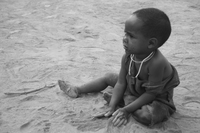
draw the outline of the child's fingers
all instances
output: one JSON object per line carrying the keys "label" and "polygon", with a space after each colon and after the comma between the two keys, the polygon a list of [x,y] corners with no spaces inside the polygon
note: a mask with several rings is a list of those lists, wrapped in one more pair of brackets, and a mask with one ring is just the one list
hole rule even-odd
{"label": "child's fingers", "polygon": [[129,120],[125,119],[123,124],[126,125],[128,121]]}
{"label": "child's fingers", "polygon": [[114,123],[118,120],[120,120],[124,119],[120,114],[116,114],[118,115],[114,116],[114,118],[112,122]]}
{"label": "child's fingers", "polygon": [[114,123],[118,120],[119,116],[117,115],[118,116],[113,115],[114,119],[113,118],[112,123]]}
{"label": "child's fingers", "polygon": [[109,111],[103,115],[106,117],[108,117],[112,115],[112,113],[113,112]]}
{"label": "child's fingers", "polygon": [[125,119],[120,119],[122,120],[118,119],[121,120],[117,123],[116,124],[117,127],[120,127],[123,123],[124,125]]}
{"label": "child's fingers", "polygon": [[106,117],[109,115],[109,112],[108,112],[103,115]]}
{"label": "child's fingers", "polygon": [[94,114],[94,118],[98,118],[99,119],[105,117],[105,114],[103,113],[95,115]]}
{"label": "child's fingers", "polygon": [[115,123],[117,121],[117,117],[114,117],[114,119],[112,119],[112,123]]}
{"label": "child's fingers", "polygon": [[113,120],[113,125],[116,126],[120,123],[121,119],[117,118],[114,122]]}
{"label": "child's fingers", "polygon": [[112,115],[114,116],[118,114],[119,110],[116,110]]}

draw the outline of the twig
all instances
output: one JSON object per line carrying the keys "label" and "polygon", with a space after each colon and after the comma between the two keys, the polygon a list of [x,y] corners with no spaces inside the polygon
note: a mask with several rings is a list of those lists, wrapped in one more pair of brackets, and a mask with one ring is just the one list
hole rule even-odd
{"label": "twig", "polygon": [[22,93],[18,92],[14,93],[16,92],[12,93],[13,92],[9,93],[11,92],[5,93],[4,92],[5,95],[12,96],[16,96],[25,95],[36,92],[43,90],[47,88],[52,88],[56,86],[56,84],[52,84],[50,85],[45,85],[44,87],[37,89],[25,92],[20,92]]}

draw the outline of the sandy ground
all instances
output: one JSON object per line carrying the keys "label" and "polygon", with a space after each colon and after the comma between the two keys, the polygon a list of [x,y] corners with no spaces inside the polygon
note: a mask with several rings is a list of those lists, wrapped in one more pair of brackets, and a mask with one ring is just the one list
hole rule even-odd
{"label": "sandy ground", "polygon": [[[104,133],[190,133],[200,133],[200,79],[200,8],[200,4],[199,0],[184,1],[178,0],[116,0],[15,0],[0,0],[0,132],[5,133]],[[130,118],[129,123],[125,126],[118,128],[114,127],[110,124],[108,119],[93,119],[93,115],[106,109],[106,106],[101,93],[84,95],[77,99],[72,99],[66,96],[59,88],[56,81],[60,79],[66,80],[76,85],[80,85],[91,80],[103,75],[107,72],[118,72],[120,67],[120,61],[124,51],[122,45],[122,40],[124,24],[125,19],[134,11],[144,7],[154,7],[159,8],[168,14],[172,25],[173,31],[169,40],[161,49],[168,59],[177,69],[179,73],[181,82],[180,86],[175,89],[175,94],[174,98],[177,109],[177,111],[168,121],[149,128],[137,123],[134,119]]]}

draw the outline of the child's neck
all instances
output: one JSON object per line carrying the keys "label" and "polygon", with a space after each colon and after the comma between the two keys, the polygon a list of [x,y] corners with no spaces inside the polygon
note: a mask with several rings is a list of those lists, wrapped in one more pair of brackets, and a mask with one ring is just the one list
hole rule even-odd
{"label": "child's neck", "polygon": [[143,60],[153,52],[155,53],[157,51],[152,51],[146,54],[134,54],[135,60],[138,61],[142,61]]}

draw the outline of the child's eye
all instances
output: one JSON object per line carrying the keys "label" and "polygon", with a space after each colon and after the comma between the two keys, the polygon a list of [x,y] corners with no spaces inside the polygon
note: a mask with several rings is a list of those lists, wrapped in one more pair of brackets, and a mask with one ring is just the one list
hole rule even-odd
{"label": "child's eye", "polygon": [[134,37],[129,33],[125,33],[125,36],[132,38]]}
{"label": "child's eye", "polygon": [[130,34],[128,35],[132,38],[134,37]]}

